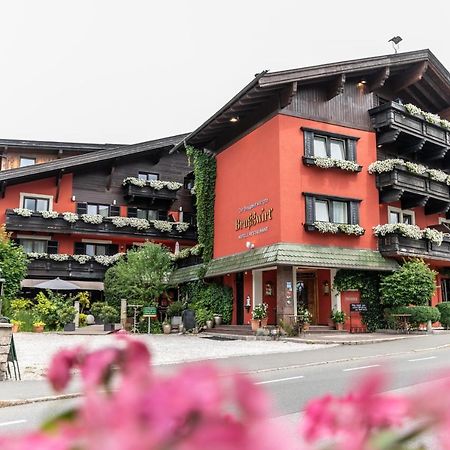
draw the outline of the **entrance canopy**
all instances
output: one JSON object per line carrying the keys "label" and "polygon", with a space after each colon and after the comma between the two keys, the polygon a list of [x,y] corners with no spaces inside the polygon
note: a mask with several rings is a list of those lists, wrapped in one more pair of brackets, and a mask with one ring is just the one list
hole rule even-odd
{"label": "entrance canopy", "polygon": [[393,260],[385,259],[378,251],[367,249],[358,249],[339,247],[331,247],[301,244],[279,243],[259,248],[255,248],[245,252],[212,260],[209,265],[206,276],[211,277],[223,275],[229,273],[280,265],[301,266],[315,268],[327,268],[384,271],[392,271],[398,268],[398,263]]}

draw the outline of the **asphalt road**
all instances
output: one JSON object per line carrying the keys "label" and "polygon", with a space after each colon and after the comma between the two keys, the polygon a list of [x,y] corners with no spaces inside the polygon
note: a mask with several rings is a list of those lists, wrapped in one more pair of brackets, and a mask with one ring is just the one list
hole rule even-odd
{"label": "asphalt road", "polygon": [[[328,393],[341,394],[352,388],[360,377],[375,368],[381,368],[392,376],[391,382],[385,390],[392,390],[410,387],[428,380],[434,374],[438,374],[444,369],[450,370],[450,334],[419,337],[401,341],[363,345],[330,347],[325,349],[292,353],[284,353],[223,359],[215,361],[223,367],[234,367],[243,372],[250,373],[257,383],[265,387],[275,402],[274,417],[284,416],[297,417],[299,412],[303,410],[309,399]],[[0,409],[0,434],[34,428],[46,418],[56,414],[78,401],[72,399],[10,407]],[[176,370],[176,366],[160,366],[156,370],[167,373]]]}

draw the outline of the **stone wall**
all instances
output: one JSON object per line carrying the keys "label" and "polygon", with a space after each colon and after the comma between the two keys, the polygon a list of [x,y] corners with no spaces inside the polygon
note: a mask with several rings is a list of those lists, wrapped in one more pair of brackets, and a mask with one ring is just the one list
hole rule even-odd
{"label": "stone wall", "polygon": [[10,344],[12,335],[12,325],[5,323],[0,323],[0,381],[6,380],[7,368],[7,360],[10,348]]}

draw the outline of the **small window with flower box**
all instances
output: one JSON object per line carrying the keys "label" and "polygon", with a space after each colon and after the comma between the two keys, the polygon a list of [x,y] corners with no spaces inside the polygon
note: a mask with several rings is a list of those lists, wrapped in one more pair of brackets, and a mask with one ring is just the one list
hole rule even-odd
{"label": "small window with flower box", "polygon": [[356,145],[359,138],[301,127],[304,135],[304,152],[303,161],[306,166],[314,166],[326,169],[331,168],[335,168],[350,172],[360,172],[362,168],[357,162],[356,153]]}
{"label": "small window with flower box", "polygon": [[364,234],[364,230],[359,224],[359,205],[362,200],[320,195],[316,194],[304,193],[305,199],[306,216],[305,229],[308,231],[318,231],[324,233],[341,233],[359,236]]}

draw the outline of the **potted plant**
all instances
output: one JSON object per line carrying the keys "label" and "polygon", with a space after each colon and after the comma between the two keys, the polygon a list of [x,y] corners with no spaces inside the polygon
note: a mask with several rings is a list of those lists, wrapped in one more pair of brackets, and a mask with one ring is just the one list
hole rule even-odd
{"label": "potted plant", "polygon": [[115,324],[118,318],[118,313],[117,309],[111,306],[106,304],[101,310],[100,314],[100,318],[102,321],[104,325],[104,331],[114,331],[115,329]]}
{"label": "potted plant", "polygon": [[195,315],[196,325],[199,330],[203,329],[206,325],[206,321],[208,320],[209,316],[209,315],[208,311],[204,308],[199,308],[195,311]]}
{"label": "potted plant", "polygon": [[19,332],[20,330],[21,325],[23,325],[23,322],[19,320],[11,319],[12,328],[12,332],[15,333]]}
{"label": "potted plant", "polygon": [[33,332],[40,333],[42,333],[46,324],[43,321],[39,320],[35,320],[37,321],[33,322]]}
{"label": "potted plant", "polygon": [[171,325],[167,319],[167,314],[165,318],[165,319],[162,324],[163,332],[165,334],[170,334],[172,329]]}
{"label": "potted plant", "polygon": [[171,325],[174,327],[179,327],[182,323],[182,313],[184,309],[183,303],[180,301],[175,301],[170,304],[167,310],[167,314],[170,319]]}
{"label": "potted plant", "polygon": [[337,331],[342,331],[343,329],[346,318],[346,314],[342,311],[335,310],[333,309],[331,313],[330,317],[333,322]]}
{"label": "potted plant", "polygon": [[74,320],[76,315],[76,311],[75,308],[69,305],[64,305],[64,306],[60,308],[57,312],[58,317],[60,324],[64,326],[64,331],[75,331],[75,325]]}
{"label": "potted plant", "polygon": [[213,328],[214,324],[213,315],[212,313],[208,312],[206,320],[206,325],[207,329],[209,329]]}
{"label": "potted plant", "polygon": [[91,305],[90,311],[93,316],[94,316],[95,322],[95,324],[102,324],[102,322],[100,318],[100,314],[102,309],[106,304],[105,302],[96,302],[92,304]]}
{"label": "potted plant", "polygon": [[255,331],[262,326],[262,322],[265,318],[265,326],[267,326],[267,311],[268,305],[265,303],[261,303],[263,304],[256,305],[253,310],[252,313],[252,322],[251,320],[252,331]]}
{"label": "potted plant", "polygon": [[309,326],[312,320],[312,315],[307,308],[303,307],[299,307],[297,311],[297,321],[299,328],[300,331],[305,332],[309,330]]}

